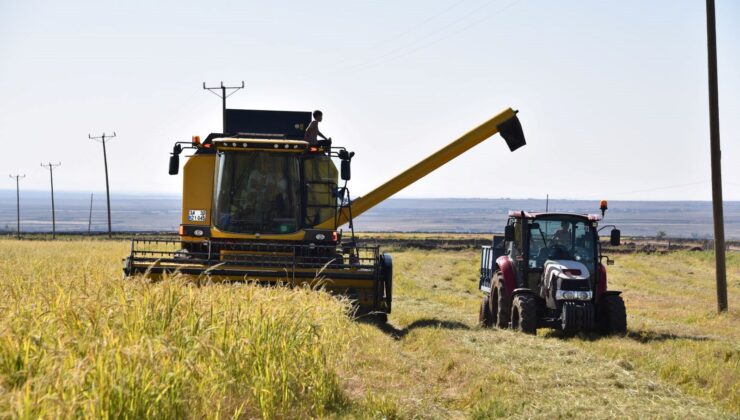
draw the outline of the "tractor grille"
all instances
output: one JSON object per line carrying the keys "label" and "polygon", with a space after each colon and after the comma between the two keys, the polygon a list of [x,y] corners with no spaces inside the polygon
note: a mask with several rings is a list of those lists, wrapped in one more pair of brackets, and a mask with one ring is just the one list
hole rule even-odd
{"label": "tractor grille", "polygon": [[560,289],[562,290],[585,291],[589,291],[590,289],[589,284],[587,280],[563,279],[561,280]]}

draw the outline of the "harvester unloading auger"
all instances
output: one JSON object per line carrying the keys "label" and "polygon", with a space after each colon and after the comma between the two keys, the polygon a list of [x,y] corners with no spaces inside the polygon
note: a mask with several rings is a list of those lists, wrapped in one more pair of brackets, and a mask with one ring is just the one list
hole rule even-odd
{"label": "harvester unloading auger", "polygon": [[[516,112],[510,107],[388,181],[364,196],[351,200],[347,183],[351,177],[350,166],[354,153],[325,141],[315,147],[302,140],[311,116],[308,112],[241,110],[225,110],[225,133],[212,133],[202,143],[197,136],[190,142],[176,142],[170,161],[170,175],[178,174],[179,156],[183,149],[195,150],[184,166],[182,216],[178,240],[132,239],[130,255],[124,261],[124,275],[144,274],[156,279],[164,273],[205,276],[214,281],[247,281],[268,284],[314,284],[318,277],[328,291],[347,295],[357,303],[359,313],[374,313],[382,320],[391,312],[392,292],[392,260],[390,254],[380,252],[378,247],[357,245],[352,227],[353,219],[496,133],[501,133],[511,152],[526,144]],[[339,228],[348,223],[351,230],[350,238],[344,238]],[[339,161],[339,172],[333,158]]]}

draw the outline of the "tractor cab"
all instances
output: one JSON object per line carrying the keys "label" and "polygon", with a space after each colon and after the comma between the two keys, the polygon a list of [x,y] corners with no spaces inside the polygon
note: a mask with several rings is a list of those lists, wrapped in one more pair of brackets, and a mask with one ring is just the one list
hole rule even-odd
{"label": "tractor cab", "polygon": [[[596,309],[606,307],[608,301],[614,301],[620,292],[608,292],[606,270],[602,260],[608,264],[612,261],[602,254],[599,238],[599,222],[603,217],[595,214],[545,213],[510,211],[503,238],[495,235],[491,246],[483,247],[481,268],[480,289],[487,295],[481,310],[481,323],[491,323],[494,318],[497,326],[522,328],[522,312],[535,318],[524,323],[526,331],[532,332],[538,327],[551,327],[571,331],[596,329],[598,317],[604,318],[608,315],[598,315]],[[620,231],[612,226],[610,242],[616,246],[620,241]],[[621,320],[616,320],[613,324],[620,328]],[[524,302],[532,308],[521,308]],[[602,327],[608,329],[606,322],[602,320]],[[602,205],[605,213],[606,205],[605,201]]]}
{"label": "tractor cab", "polygon": [[599,258],[599,240],[597,230],[599,215],[588,215],[544,213],[510,212],[506,231],[510,233],[503,253],[513,256],[516,262],[514,269],[521,283],[535,289],[549,262],[558,261],[571,261],[577,263],[579,274],[595,280],[597,276],[596,264]]}

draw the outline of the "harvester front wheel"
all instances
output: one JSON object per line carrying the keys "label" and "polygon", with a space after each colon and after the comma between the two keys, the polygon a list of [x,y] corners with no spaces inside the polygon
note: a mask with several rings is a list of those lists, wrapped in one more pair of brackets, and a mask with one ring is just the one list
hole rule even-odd
{"label": "harvester front wheel", "polygon": [[537,322],[537,307],[535,297],[525,294],[521,294],[514,297],[512,306],[511,321],[511,329],[528,334],[536,334]]}
{"label": "harvester front wheel", "polygon": [[495,274],[494,283],[489,301],[492,324],[499,328],[503,329],[508,328],[511,314],[511,302],[507,297],[503,284],[501,273],[500,272]]}
{"label": "harvester front wheel", "polygon": [[626,309],[623,298],[619,295],[613,295],[609,294],[602,297],[602,299],[599,305],[599,327],[602,333],[607,334],[625,334],[627,331]]}
{"label": "harvester front wheel", "polygon": [[481,327],[487,328],[493,325],[491,312],[490,309],[490,305],[489,301],[490,297],[488,295],[483,298],[480,306],[479,315],[479,323]]}

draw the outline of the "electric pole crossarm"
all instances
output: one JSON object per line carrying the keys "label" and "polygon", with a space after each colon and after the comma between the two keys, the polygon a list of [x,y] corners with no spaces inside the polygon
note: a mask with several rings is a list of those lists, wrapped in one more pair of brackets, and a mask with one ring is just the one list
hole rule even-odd
{"label": "electric pole crossarm", "polygon": [[[220,86],[214,87],[207,87],[205,82],[203,82],[203,89],[208,91],[221,98],[222,102],[222,132],[226,134],[226,98],[227,98],[235,93],[240,89],[244,89],[245,85],[244,81],[242,81],[240,86],[226,86],[220,81]],[[219,94],[214,91],[220,90],[222,92]],[[231,91],[227,95],[227,90]]]}

